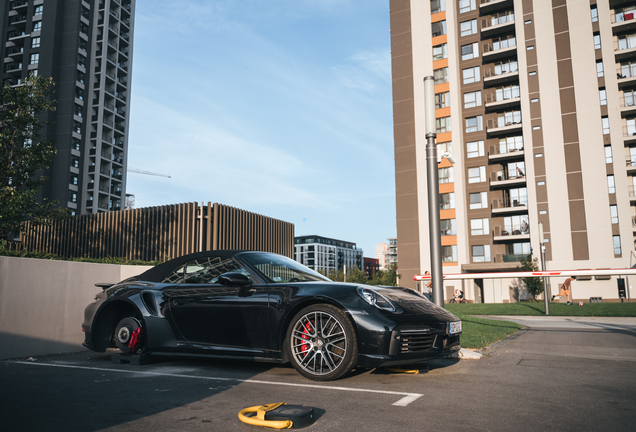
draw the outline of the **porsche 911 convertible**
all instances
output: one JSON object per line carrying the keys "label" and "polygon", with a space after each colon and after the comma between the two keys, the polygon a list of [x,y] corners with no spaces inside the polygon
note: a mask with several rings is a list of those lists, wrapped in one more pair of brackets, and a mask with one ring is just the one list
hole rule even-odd
{"label": "porsche 911 convertible", "polygon": [[82,327],[85,334],[84,346],[98,353],[115,346],[124,353],[158,356],[190,356],[248,360],[281,363],[290,362],[300,374],[312,380],[327,381],[342,377],[357,366],[369,368],[416,363],[447,355],[460,349],[461,320],[411,289],[334,282],[293,260],[273,253],[246,251],[210,251],[187,255],[156,266],[140,275],[115,284],[96,284],[103,289],[86,309]]}

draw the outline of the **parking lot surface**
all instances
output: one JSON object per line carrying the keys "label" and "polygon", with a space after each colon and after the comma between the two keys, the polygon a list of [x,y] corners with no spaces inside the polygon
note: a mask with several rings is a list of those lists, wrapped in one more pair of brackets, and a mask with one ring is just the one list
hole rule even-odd
{"label": "parking lot surface", "polygon": [[320,383],[304,379],[289,366],[196,359],[162,359],[145,365],[113,364],[110,355],[87,352],[39,357],[34,362],[23,359],[0,362],[0,430],[7,431],[234,431],[263,429],[241,423],[236,414],[245,407],[276,402],[313,406],[318,420],[306,430],[325,431],[449,430],[460,431],[521,431],[554,430],[563,431],[632,430],[636,420],[636,327],[626,321],[607,323],[589,320],[585,325],[557,325],[544,321],[525,323],[530,326],[489,350],[489,355],[477,361],[439,360],[431,362],[416,375],[390,372],[383,369],[357,370],[349,377],[331,383]]}

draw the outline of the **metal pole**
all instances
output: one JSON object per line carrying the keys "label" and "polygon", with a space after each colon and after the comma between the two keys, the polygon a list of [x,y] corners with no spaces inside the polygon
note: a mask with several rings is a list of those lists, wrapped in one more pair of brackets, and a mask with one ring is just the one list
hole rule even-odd
{"label": "metal pole", "polygon": [[[545,253],[544,238],[543,225],[540,221],[539,226],[539,236],[540,246],[541,266],[541,270],[545,272]],[[544,299],[545,309],[545,315],[549,315],[549,293],[547,288],[546,279],[545,277],[542,278],[543,282]]]}
{"label": "metal pole", "polygon": [[427,172],[428,198],[429,233],[430,256],[431,262],[431,273],[433,297],[434,303],[440,307],[444,307],[443,279],[441,244],[440,217],[439,210],[439,191],[438,164],[436,138],[434,76],[425,76],[424,81],[425,115],[426,137],[427,141],[426,148]]}

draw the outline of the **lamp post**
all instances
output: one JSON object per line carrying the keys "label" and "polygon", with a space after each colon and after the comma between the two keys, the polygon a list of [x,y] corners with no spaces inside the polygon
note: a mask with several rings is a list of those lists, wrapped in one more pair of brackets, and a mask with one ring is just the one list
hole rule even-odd
{"label": "lamp post", "polygon": [[427,173],[428,197],[429,232],[432,288],[434,303],[443,308],[444,306],[443,282],[439,204],[438,154],[437,156],[436,135],[435,103],[434,76],[425,76],[424,81],[425,121],[425,129],[427,142],[426,147]]}
{"label": "lamp post", "polygon": [[[541,266],[541,270],[545,272],[545,253],[544,238],[543,225],[540,221],[539,226],[539,236],[540,246]],[[548,285],[546,283],[546,276],[542,277],[543,285],[544,296],[545,310],[545,315],[549,315],[549,298],[548,300],[550,294],[548,289]]]}

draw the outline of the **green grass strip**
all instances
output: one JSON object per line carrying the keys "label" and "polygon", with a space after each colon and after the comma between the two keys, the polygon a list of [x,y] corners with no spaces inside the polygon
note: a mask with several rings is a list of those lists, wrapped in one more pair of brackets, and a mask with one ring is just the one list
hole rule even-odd
{"label": "green grass strip", "polygon": [[[636,317],[636,301],[632,303],[584,303],[580,306],[576,303],[570,306],[562,303],[551,303],[549,308],[551,316],[624,317]],[[446,309],[457,315],[509,315],[544,316],[544,302],[518,302],[520,303],[500,304],[445,304]]]}
{"label": "green grass strip", "polygon": [[460,311],[447,309],[462,320],[462,333],[460,339],[461,347],[468,348],[479,349],[485,347],[514,333],[521,329],[523,326],[512,322],[504,321],[492,320],[470,316]]}

